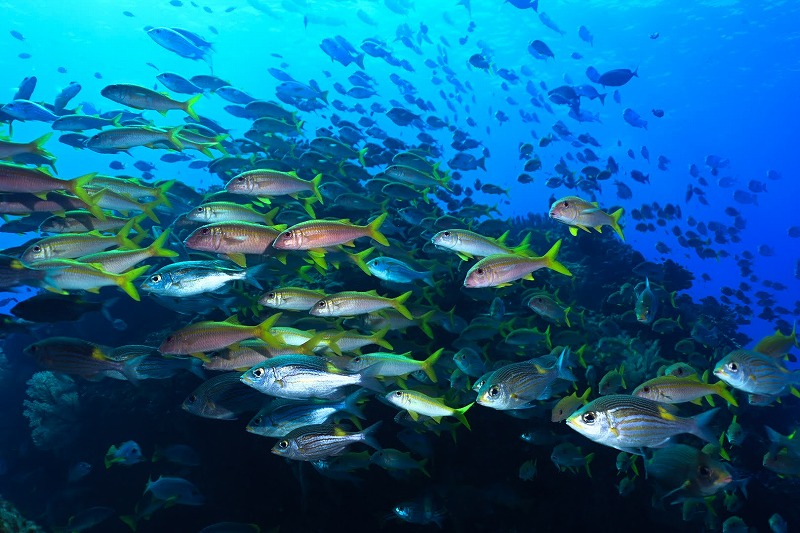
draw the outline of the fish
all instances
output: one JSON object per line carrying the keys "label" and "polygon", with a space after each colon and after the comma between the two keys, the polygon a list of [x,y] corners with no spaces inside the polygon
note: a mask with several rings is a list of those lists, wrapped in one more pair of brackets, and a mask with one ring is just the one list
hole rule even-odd
{"label": "fish", "polygon": [[234,221],[229,222],[216,222],[199,227],[184,239],[185,246],[194,250],[212,252],[223,254],[229,259],[241,267],[246,266],[246,255],[265,255],[269,253],[273,245],[286,227],[282,225],[272,227],[257,223]]}
{"label": "fish", "polygon": [[[695,376],[681,377],[666,375],[654,378],[643,383],[634,389],[631,394],[635,396],[646,398],[659,402],[672,404],[686,402],[694,402],[700,404],[699,399],[715,394],[723,398],[731,405],[738,408],[738,403],[727,389],[724,382],[720,381],[713,385],[707,382],[707,371],[702,380]],[[709,403],[713,406],[713,402],[709,399]]]}
{"label": "fish", "polygon": [[399,354],[375,352],[357,356],[349,360],[344,367],[351,372],[357,372],[365,376],[386,377],[404,376],[422,370],[434,384],[438,381],[433,367],[440,357],[444,349],[439,349],[423,361],[419,361],[409,357],[410,352],[403,354]]}
{"label": "fish", "polygon": [[239,268],[226,261],[180,261],[163,267],[152,273],[141,283],[140,289],[148,293],[162,296],[184,298],[222,290],[234,281],[243,281],[258,289],[262,288],[256,277],[263,269],[263,265],[258,265],[245,269]]}
{"label": "fish", "polygon": [[68,294],[68,290],[85,290],[91,292],[99,292],[100,288],[108,286],[117,286],[136,301],[140,301],[140,297],[133,282],[146,272],[150,267],[146,265],[131,270],[122,274],[115,274],[104,270],[98,266],[70,259],[46,259],[38,262],[29,268],[43,271],[44,275],[40,283],[46,288],[60,294]]}
{"label": "fish", "polygon": [[556,259],[562,243],[559,239],[543,257],[530,257],[513,254],[501,254],[491,255],[480,260],[471,267],[464,280],[464,287],[469,288],[500,287],[508,286],[512,282],[520,279],[533,280],[531,273],[544,267],[567,276],[572,276],[571,272],[561,263]]}
{"label": "fish", "polygon": [[658,298],[650,288],[649,278],[646,277],[645,287],[637,294],[637,297],[635,307],[636,318],[638,322],[645,324],[650,324],[654,321],[658,308]]}
{"label": "fish", "polygon": [[374,378],[357,373],[341,370],[324,357],[315,355],[288,354],[274,357],[254,366],[240,375],[240,381],[264,394],[281,398],[294,399],[307,399],[311,398],[334,399],[342,396],[340,388],[352,385],[358,385],[382,392],[383,388]]}
{"label": "fish", "polygon": [[564,307],[548,295],[543,293],[533,295],[525,305],[540,316],[548,320],[557,324],[565,323],[567,327],[571,327],[569,316],[572,306]]}
{"label": "fish", "polygon": [[364,389],[358,389],[342,400],[332,401],[315,399],[305,400],[289,400],[281,399],[272,401],[258,412],[250,421],[246,428],[248,432],[262,436],[280,438],[300,427],[317,424],[324,424],[329,422],[340,413],[363,419],[365,418],[362,408],[358,405],[368,391]]}
{"label": "fish", "polygon": [[193,355],[203,359],[202,353],[221,349],[246,339],[259,338],[272,345],[278,345],[277,341],[270,331],[282,314],[278,313],[272,315],[257,325],[251,326],[240,324],[235,314],[225,321],[218,322],[212,321],[203,321],[195,323],[170,333],[159,346],[158,351],[165,355]]}
{"label": "fish", "polygon": [[584,456],[581,448],[569,442],[563,442],[558,444],[553,448],[550,458],[554,465],[561,471],[568,470],[577,471],[577,468],[583,466],[586,470],[587,475],[591,477],[590,465],[596,454],[590,453]]}
{"label": "fish", "polygon": [[156,481],[148,480],[144,493],[150,493],[155,499],[169,502],[173,504],[196,506],[205,504],[205,499],[196,486],[184,478],[167,476],[162,475]]}
{"label": "fish", "polygon": [[647,477],[664,486],[665,493],[660,497],[663,499],[679,493],[683,497],[707,497],[720,492],[731,484],[733,480],[732,476],[724,464],[716,460],[699,449],[683,444],[676,444],[665,448],[652,450],[651,454],[645,457],[644,465]]}
{"label": "fish", "polygon": [[351,291],[343,291],[338,293],[327,295],[315,303],[309,311],[310,315],[327,317],[350,316],[364,314],[389,308],[393,308],[406,318],[412,320],[413,316],[403,303],[411,296],[412,290],[394,298],[381,297],[374,291],[363,292]]}
{"label": "fish", "polygon": [[475,403],[470,403],[460,408],[453,408],[446,405],[442,399],[438,398],[433,398],[421,392],[412,390],[398,390],[387,393],[384,397],[387,402],[408,412],[412,419],[416,421],[421,414],[432,418],[436,423],[440,423],[442,418],[446,416],[450,416],[455,418],[470,431],[471,427],[466,419],[465,414]]}
{"label": "fish", "polygon": [[505,365],[493,371],[483,382],[478,391],[476,403],[497,410],[506,410],[527,409],[533,407],[533,402],[537,400],[546,400],[551,396],[553,385],[558,378],[569,381],[578,381],[568,366],[569,349],[564,348],[557,359],[547,356],[522,362]]}
{"label": "fish", "polygon": [[367,267],[371,273],[380,279],[395,283],[401,283],[405,284],[412,283],[417,280],[421,280],[431,287],[435,287],[432,271],[416,271],[403,261],[386,256],[378,258],[375,258],[367,262]]}
{"label": "fish", "polygon": [[619,87],[625,85],[634,77],[638,77],[638,68],[633,71],[626,69],[616,69],[605,72],[599,76],[595,82],[606,87],[608,86],[613,87]]}
{"label": "fish", "polygon": [[141,448],[135,441],[130,440],[124,442],[119,445],[111,445],[106,454],[104,460],[104,464],[107,469],[114,465],[130,466],[145,461]]}
{"label": "fish", "polygon": [[292,311],[310,311],[314,305],[326,296],[323,291],[315,290],[299,287],[281,287],[265,292],[259,299],[259,304],[268,307],[276,309]]}
{"label": "fish", "polygon": [[201,93],[183,102],[174,100],[165,95],[138,85],[128,84],[115,84],[104,87],[101,91],[101,95],[113,101],[135,109],[154,110],[166,116],[168,110],[182,110],[195,120],[200,120],[193,107],[202,97]]}
{"label": "fish", "polygon": [[262,394],[244,385],[240,381],[241,372],[227,372],[208,379],[190,393],[181,404],[182,409],[193,415],[205,418],[219,420],[236,420],[241,413],[260,408],[264,401]]}
{"label": "fish", "polygon": [[568,196],[555,201],[551,206],[549,213],[550,218],[569,226],[569,231],[573,236],[577,236],[579,228],[588,232],[590,227],[601,233],[602,226],[608,225],[624,240],[624,236],[619,222],[623,213],[623,208],[619,208],[615,212],[608,214],[601,210],[596,202],[588,202],[576,196]]}
{"label": "fish", "polygon": [[588,397],[591,392],[591,388],[587,388],[585,392],[579,397],[576,392],[559,400],[553,408],[551,414],[551,422],[561,422],[565,420],[577,410],[588,402]]}
{"label": "fish", "polygon": [[272,447],[272,453],[293,460],[312,461],[340,455],[346,451],[351,444],[362,443],[380,451],[381,447],[373,435],[383,422],[379,421],[362,431],[349,433],[340,427],[327,424],[308,425],[294,430]]}
{"label": "fish", "polygon": [[634,396],[617,394],[597,398],[577,411],[567,419],[567,425],[580,434],[598,443],[632,454],[643,455],[642,448],[662,447],[675,435],[689,433],[709,442],[717,440],[707,425],[720,408],[716,408],[691,418],[683,418],[673,414],[663,404],[651,400]]}
{"label": "fish", "polygon": [[773,398],[776,398],[787,393],[798,395],[795,385],[800,384],[800,370],[790,371],[779,361],[769,356],[750,350],[738,349],[732,351],[724,357],[715,365],[713,373],[721,380],[734,388],[751,394]]}
{"label": "fish", "polygon": [[288,228],[278,235],[273,244],[275,248],[282,250],[319,250],[343,244],[350,246],[355,239],[368,236],[384,246],[389,246],[389,242],[379,230],[389,213],[383,213],[365,226],[354,225],[346,221],[312,220],[296,224]]}
{"label": "fish", "polygon": [[476,257],[485,257],[497,254],[514,254],[526,256],[533,255],[529,248],[530,234],[527,234],[521,243],[515,247],[506,247],[505,242],[509,232],[505,233],[495,240],[468,230],[456,229],[448,229],[436,233],[431,239],[432,244],[439,249],[453,251],[464,261]]}

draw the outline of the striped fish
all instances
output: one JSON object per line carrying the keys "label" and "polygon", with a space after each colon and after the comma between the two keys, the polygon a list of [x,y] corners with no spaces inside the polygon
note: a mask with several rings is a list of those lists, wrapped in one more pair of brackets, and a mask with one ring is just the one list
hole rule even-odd
{"label": "striped fish", "polygon": [[715,437],[707,425],[719,409],[719,407],[690,418],[679,417],[671,413],[664,404],[647,399],[629,395],[608,395],[596,399],[577,411],[567,419],[567,424],[573,429],[593,441],[630,453],[642,455],[641,448],[648,447],[661,447],[673,436],[685,433],[693,434],[709,442],[716,441]]}
{"label": "striped fish", "polygon": [[381,449],[373,435],[381,423],[380,421],[359,432],[349,433],[337,426],[326,424],[309,425],[294,430],[272,448],[272,453],[293,460],[313,461],[327,457],[341,455],[351,444],[362,442],[376,449]]}
{"label": "striped fish", "polygon": [[522,279],[533,280],[532,273],[542,268],[547,268],[568,276],[572,276],[571,272],[561,263],[557,259],[562,240],[558,240],[544,256],[538,257],[530,257],[513,254],[494,254],[480,260],[468,271],[463,284],[467,288],[503,287],[509,285],[514,281]]}
{"label": "striped fish", "polygon": [[182,408],[193,415],[209,419],[228,420],[235,420],[239,414],[259,408],[264,402],[263,396],[249,387],[244,386],[239,380],[240,372],[231,372],[218,375],[204,382],[188,395],[182,404]]}
{"label": "striped fish", "polygon": [[731,352],[718,362],[713,373],[720,379],[732,387],[758,396],[777,397],[790,392],[798,396],[797,390],[792,386],[800,382],[800,371],[792,372],[786,369],[779,360],[764,354],[749,350],[738,349]]}
{"label": "striped fish", "polygon": [[669,375],[660,376],[642,383],[631,393],[636,396],[670,404],[689,402],[700,404],[700,399],[706,396],[711,406],[715,406],[710,395],[717,394],[735,407],[739,405],[727,389],[724,382],[720,381],[714,384],[707,383],[707,370],[701,381],[697,376],[681,377]]}
{"label": "striped fish", "polygon": [[87,379],[96,379],[100,377],[123,377],[133,383],[137,383],[137,378],[133,364],[126,361],[118,361],[110,358],[111,349],[79,338],[63,337],[52,337],[34,343],[24,348],[24,353],[34,359],[38,366],[47,370],[83,377]]}

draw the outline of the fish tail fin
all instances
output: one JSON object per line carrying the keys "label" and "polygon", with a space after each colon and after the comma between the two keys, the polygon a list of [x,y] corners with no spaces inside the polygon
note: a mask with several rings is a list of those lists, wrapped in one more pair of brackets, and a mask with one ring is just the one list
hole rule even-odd
{"label": "fish tail fin", "polygon": [[315,212],[313,208],[313,204],[317,202],[318,198],[316,196],[312,196],[307,198],[302,201],[303,208],[308,214],[312,218],[316,218]]}
{"label": "fish tail fin", "polygon": [[279,341],[270,332],[270,330],[282,315],[282,313],[275,313],[255,327],[255,335],[269,344],[274,347],[280,345]]}
{"label": "fish tail fin", "polygon": [[623,232],[619,224],[619,222],[624,212],[624,208],[620,208],[610,215],[612,220],[611,226],[614,231],[618,234],[623,241],[625,240]]}
{"label": "fish tail fin", "polygon": [[712,419],[721,408],[715,408],[695,416],[691,418],[692,422],[692,426],[690,432],[691,433],[707,442],[716,442],[717,439],[709,425]]}
{"label": "fish tail fin", "polygon": [[120,520],[128,526],[133,532],[137,532],[137,524],[136,517],[132,515],[120,515]]}
{"label": "fish tail fin", "polygon": [[312,190],[315,196],[318,200],[320,204],[323,204],[323,198],[319,190],[319,186],[323,176],[323,173],[319,173],[311,180]]}
{"label": "fish tail fin", "polygon": [[388,240],[382,232],[378,231],[388,216],[388,212],[384,212],[379,216],[369,223],[367,227],[368,232],[367,235],[379,243],[385,246],[389,246]]}
{"label": "fish tail fin", "polygon": [[413,316],[404,304],[404,303],[411,295],[413,291],[409,291],[393,299],[392,300],[393,304],[392,305],[396,310],[406,318],[413,321]]}
{"label": "fish tail fin", "polygon": [[367,389],[360,388],[346,397],[344,404],[344,411],[361,419],[366,419],[363,410],[359,404],[360,402],[368,393]]}
{"label": "fish tail fin", "polygon": [[150,268],[149,264],[144,266],[131,270],[123,274],[115,276],[115,282],[123,291],[136,301],[140,301],[140,297],[136,288],[133,283],[133,281],[146,272]]}
{"label": "fish tail fin", "polygon": [[98,173],[89,173],[73,179],[68,182],[68,189],[87,205],[87,210],[93,215],[100,220],[106,220],[105,214],[102,208],[97,205],[97,200],[90,196],[85,187]]}
{"label": "fish tail fin", "polygon": [[573,373],[568,366],[567,360],[570,354],[569,348],[564,348],[557,361],[557,375],[559,378],[571,381],[577,381],[577,379]]}
{"label": "fish tail fin", "polygon": [[155,241],[148,246],[152,257],[175,257],[179,255],[177,252],[163,248],[170,234],[170,230],[166,229]]}
{"label": "fish tail fin", "polygon": [[184,126],[182,125],[170,129],[166,131],[167,140],[173,144],[176,150],[183,151],[183,144],[179,136]]}
{"label": "fish tail fin", "polygon": [[366,155],[368,148],[364,148],[358,151],[358,157],[359,163],[363,166],[361,167],[366,167],[364,156]]}
{"label": "fish tail fin", "polygon": [[121,248],[134,250],[140,247],[128,237],[136,221],[133,217],[126,222],[116,235],[115,238],[120,246]]}
{"label": "fish tail fin", "polygon": [[157,199],[161,202],[161,204],[168,208],[172,208],[172,204],[166,194],[171,187],[177,182],[173,179],[160,184],[156,188],[156,195]]}
{"label": "fish tail fin", "polygon": [[52,157],[51,153],[45,149],[43,145],[50,139],[54,132],[49,132],[34,140],[28,143],[32,153],[40,155],[46,157]]}
{"label": "fish tail fin", "polygon": [[156,208],[160,203],[159,199],[145,204],[141,204],[139,207],[146,216],[156,223],[161,223],[153,210],[155,206]]}
{"label": "fish tail fin", "polygon": [[475,404],[472,402],[463,407],[459,409],[454,409],[452,416],[454,417],[469,430],[471,431],[471,427],[464,414]]}
{"label": "fish tail fin", "polygon": [[350,260],[364,272],[368,275],[372,275],[367,265],[365,260],[371,253],[375,248],[371,247],[355,254],[351,254],[346,252]]}
{"label": "fish tail fin", "polygon": [[435,314],[436,310],[434,309],[424,314],[417,319],[417,325],[430,339],[434,338],[433,332],[430,326],[430,320]]}
{"label": "fish tail fin", "polygon": [[525,236],[521,242],[516,246],[510,249],[512,252],[519,255],[531,255],[531,251],[529,247],[530,242],[531,238],[531,234],[529,231]]}
{"label": "fish tail fin", "polygon": [[389,342],[384,339],[385,335],[391,330],[388,325],[372,335],[371,339],[373,343],[384,348],[388,350],[393,350],[393,346]]}
{"label": "fish tail fin", "polygon": [[564,317],[567,327],[571,327],[571,324],[569,318],[569,314],[572,309],[571,305],[570,307],[567,307],[564,311]]}
{"label": "fish tail fin", "polygon": [[111,445],[105,455],[104,460],[105,468],[108,469],[114,462],[114,454],[117,450],[116,445]]}
{"label": "fish tail fin", "polygon": [[244,281],[247,283],[260,290],[264,290],[262,286],[256,278],[267,266],[267,263],[261,263],[246,269]]}
{"label": "fish tail fin", "polygon": [[572,273],[561,263],[556,259],[561,246],[562,241],[560,238],[544,256],[545,264],[548,268],[567,276],[572,276]]}
{"label": "fish tail fin", "polygon": [[719,381],[718,383],[714,385],[715,390],[716,394],[725,400],[731,405],[738,408],[738,404],[736,400],[728,389],[726,385],[723,381]]}
{"label": "fish tail fin", "polygon": [[193,119],[196,121],[199,121],[199,117],[194,110],[194,105],[202,98],[203,94],[200,93],[186,101],[183,108],[186,113]]}
{"label": "fish tail fin", "polygon": [[362,54],[358,54],[354,59],[354,61],[363,71],[365,68],[364,63],[365,53],[360,53]]}
{"label": "fish tail fin", "polygon": [[364,443],[373,448],[377,450],[383,449],[376,439],[374,435],[379,427],[382,425],[382,421],[379,421],[374,424],[368,427],[361,432],[362,438]]}
{"label": "fish tail fin", "polygon": [[435,372],[433,367],[436,363],[445,349],[441,348],[426,359],[423,363],[421,367],[430,380],[435,384],[438,380]]}

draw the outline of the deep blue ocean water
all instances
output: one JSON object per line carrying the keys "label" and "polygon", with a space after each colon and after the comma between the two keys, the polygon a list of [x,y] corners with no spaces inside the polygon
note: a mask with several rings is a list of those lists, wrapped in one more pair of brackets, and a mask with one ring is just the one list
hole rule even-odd
{"label": "deep blue ocean water", "polygon": [[[598,141],[599,168],[612,156],[621,170],[610,180],[601,182],[596,198],[602,207],[623,206],[626,243],[650,261],[674,260],[695,275],[694,284],[684,292],[697,301],[709,295],[719,299],[725,286],[742,292],[730,300],[744,319],[738,330],[756,341],[781,326],[787,334],[800,313],[800,242],[790,229],[799,227],[795,127],[800,111],[796,90],[800,81],[800,2],[540,1],[537,12],[498,1],[407,2],[332,1],[171,2],[150,0],[131,2],[3,2],[1,104],[10,100],[23,77],[35,75],[38,81],[32,100],[49,103],[68,82],[79,82],[83,88],[72,104],[89,103],[102,111],[119,107],[99,96],[101,88],[117,82],[154,87],[159,70],[189,76],[213,72],[205,62],[182,58],[159,46],[145,33],[144,26],[178,27],[195,32],[214,43],[213,74],[259,99],[274,100],[278,81],[266,71],[277,67],[303,83],[314,81],[349,110],[324,109],[299,113],[308,140],[316,128],[330,126],[332,113],[355,123],[361,116],[352,106],[397,100],[414,113],[436,116],[482,143],[469,153],[485,158],[485,168],[462,172],[460,183],[467,188],[476,180],[508,189],[508,195],[473,194],[475,201],[498,207],[500,218],[546,215],[552,199],[581,192],[547,185],[560,159],[578,150],[565,139],[537,147],[559,119],[575,134],[588,133]],[[169,412],[137,413],[127,428],[124,408],[113,431],[107,425],[117,383],[105,383],[104,417],[88,420],[81,434],[89,442],[88,428],[107,430],[90,448],[96,453],[129,438],[154,445],[151,423],[168,432],[172,417],[182,417],[179,438],[196,446],[203,457],[204,475],[184,473],[216,498],[203,508],[179,508],[182,514],[149,523],[157,530],[193,531],[216,521],[230,519],[291,530],[291,519],[264,517],[252,510],[252,490],[267,502],[280,490],[290,491],[269,513],[318,513],[326,518],[297,527],[319,530],[356,522],[356,529],[405,526],[398,521],[383,522],[391,507],[364,509],[380,499],[366,493],[373,489],[391,493],[393,480],[373,474],[340,502],[335,485],[318,488],[310,471],[300,489],[291,469],[241,431],[210,445],[202,439],[220,426],[213,421],[187,418],[177,407],[195,382],[184,376],[175,387],[176,406]],[[24,476],[49,462],[62,478],[69,461],[36,452],[20,433],[0,456],[21,465],[0,479],[0,493],[46,524],[60,523],[91,500],[64,493],[76,489],[45,481],[47,473],[31,474],[38,496],[29,499]],[[174,179],[199,189],[221,185],[219,178],[204,171],[158,161],[163,152],[137,148],[130,156],[98,154],[57,143],[56,136],[48,142],[61,178],[106,171],[112,158],[123,162],[129,175],[137,159],[156,163],[155,179]],[[506,501],[519,497],[522,503],[504,506],[471,493],[449,501],[448,512],[455,515],[454,502],[495,507],[506,530],[528,530],[532,504],[540,505],[550,482],[577,506],[570,479],[547,480],[539,460],[539,488],[517,487],[515,469],[489,483]],[[375,79],[376,96],[361,101],[336,93],[334,82],[351,87],[347,79],[359,66],[336,63],[319,48],[323,39],[341,35],[357,48],[370,36],[385,41],[394,58],[408,60],[413,72],[366,55],[364,72]],[[613,69],[635,69],[639,75],[617,90],[595,85],[606,101],[582,99],[580,107],[600,120],[581,123],[568,116],[569,107],[548,101],[547,91],[559,86],[589,84],[585,71],[591,65],[601,73]],[[484,466],[474,453],[437,467],[433,479],[416,480],[397,495],[407,499],[430,486],[456,485],[461,474],[480,479]],[[112,506],[127,504],[118,514],[130,513],[146,479],[132,479],[113,469],[102,479],[102,464],[95,459],[89,495],[125,489]],[[701,259],[693,246],[683,246],[672,230],[696,231],[689,218],[707,225],[715,221],[740,242],[707,243],[717,257]],[[513,429],[496,430],[486,419],[470,434],[459,432],[457,445],[445,434],[438,440],[436,460],[443,461],[466,439],[517,439]],[[631,213],[651,203],[679,205],[683,215],[649,231],[638,231]],[[196,104],[196,111],[230,128],[232,136],[241,136],[249,125],[221,109],[229,103],[209,93]],[[592,479],[572,478],[582,491],[616,491],[613,457],[606,448],[596,460],[608,462]],[[526,160],[519,158],[519,143],[532,143],[543,164],[529,184],[517,181]],[[365,112],[388,134],[413,146],[420,129],[399,126],[369,109]],[[422,110],[404,101],[390,74],[408,81],[434,110]],[[50,131],[48,123],[14,123],[13,140],[29,140]],[[450,130],[428,131],[442,147],[442,169],[455,154]],[[749,513],[766,532],[765,518],[780,509],[757,509],[746,498],[742,515]],[[592,522],[588,519],[547,516],[543,530]],[[556,57],[537,60],[527,49],[533,38],[545,42]],[[647,129],[634,127],[622,120],[625,108],[634,109],[647,123]],[[441,65],[426,66],[425,59],[444,58],[461,90],[447,80]],[[21,244],[36,235],[1,235],[2,249]],[[160,127],[174,123],[174,114],[163,117],[149,110],[144,114]],[[766,185],[746,204],[734,199],[735,190],[747,191]],[[627,518],[633,500],[606,502]],[[615,179],[631,187],[632,199],[618,198]],[[714,174],[706,162],[709,155],[729,161]],[[520,81],[512,84],[496,72],[504,67],[518,73]],[[418,53],[396,38],[407,27]],[[755,501],[768,502],[773,486],[765,482]],[[577,29],[583,25],[593,34],[593,45],[581,40]],[[775,422],[785,431],[798,423],[795,415]],[[649,175],[649,183],[638,183],[629,176],[633,169]],[[567,159],[565,164],[577,177],[585,163]],[[544,12],[565,34],[546,27],[539,17]],[[729,232],[735,220],[725,209],[736,208],[742,228]],[[489,61],[486,69],[469,64],[475,53]],[[650,497],[644,484],[634,498],[646,505]],[[533,81],[540,105],[533,105],[526,83]],[[667,171],[656,168],[659,154],[669,159]],[[480,516],[480,528],[492,525],[491,512]],[[519,112],[536,113],[538,121],[525,121]],[[50,502],[53,494],[72,504]],[[649,149],[650,161],[642,159],[642,147]],[[454,519],[446,527],[468,527]],[[124,530],[119,522],[102,530]],[[135,309],[127,324],[136,328]],[[796,409],[796,397],[784,400]],[[626,523],[614,529],[636,530]],[[657,251],[659,241],[671,252]],[[696,188],[687,201],[687,186]],[[770,298],[753,295],[763,289]],[[794,413],[783,404],[781,414]],[[375,24],[366,23],[359,9]]]}

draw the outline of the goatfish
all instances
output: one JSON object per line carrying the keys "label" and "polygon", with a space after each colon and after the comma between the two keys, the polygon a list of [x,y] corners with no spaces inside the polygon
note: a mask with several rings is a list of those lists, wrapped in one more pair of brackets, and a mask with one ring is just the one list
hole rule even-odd
{"label": "goatfish", "polygon": [[273,170],[256,169],[241,173],[233,177],[225,186],[226,190],[230,193],[261,197],[288,195],[296,198],[297,194],[301,192],[311,192],[319,202],[323,204],[323,198],[318,188],[323,175],[318,173],[312,180],[304,180],[298,177],[296,172],[284,172]]}
{"label": "goatfish", "polygon": [[375,291],[362,292],[354,291],[344,291],[326,296],[314,304],[310,311],[310,315],[332,317],[360,315],[389,308],[393,308],[409,320],[413,320],[413,316],[403,304],[413,292],[409,291],[395,298],[380,297]]}
{"label": "goatfish", "polygon": [[717,394],[735,407],[739,407],[736,401],[727,389],[723,380],[713,384],[707,383],[708,371],[705,372],[701,381],[696,375],[683,378],[669,375],[660,376],[647,381],[635,388],[632,395],[670,404],[688,402],[699,404],[702,397],[709,397],[709,403],[714,406],[713,402],[709,396],[713,394]]}
{"label": "goatfish", "polygon": [[133,282],[150,268],[146,265],[122,274],[116,274],[108,272],[96,265],[88,263],[84,263],[71,259],[50,259],[38,262],[30,268],[44,271],[44,275],[40,282],[45,288],[61,294],[67,294],[67,290],[83,290],[96,293],[101,287],[110,286],[117,286],[137,302],[141,300]]}
{"label": "goatfish", "polygon": [[88,255],[82,256],[76,260],[85,263],[89,263],[100,266],[105,271],[116,274],[120,274],[132,268],[139,263],[149,258],[162,257],[175,257],[179,255],[178,253],[163,247],[169,236],[170,231],[166,230],[155,240],[148,247],[131,250],[115,250],[100,252]]}
{"label": "goatfish", "polygon": [[223,254],[240,266],[246,266],[245,254],[261,255],[269,251],[273,243],[285,226],[268,227],[261,224],[246,222],[219,222],[206,225],[196,229],[183,241],[186,246],[194,250],[211,252]]}
{"label": "goatfish", "polygon": [[202,93],[195,96],[184,102],[174,100],[166,95],[141,86],[130,84],[114,84],[104,87],[101,91],[101,95],[113,101],[135,109],[146,110],[154,110],[166,116],[167,111],[175,109],[184,111],[196,121],[200,120],[193,108],[194,104],[202,98]]}
{"label": "goatfish", "polygon": [[162,343],[159,348],[159,352],[166,355],[195,355],[222,349],[246,339],[259,338],[272,345],[278,345],[277,340],[269,331],[282,314],[276,313],[256,326],[248,326],[240,324],[235,315],[222,322],[206,321],[198,322],[185,327],[170,334]]}
{"label": "goatfish", "polygon": [[38,366],[47,370],[65,374],[76,375],[89,379],[95,378],[99,376],[110,377],[115,374],[124,376],[129,382],[136,383],[137,379],[134,366],[137,360],[121,361],[114,360],[110,356],[111,349],[82,339],[67,337],[51,337],[27,346],[22,352],[34,359]]}
{"label": "goatfish", "polygon": [[587,201],[575,196],[567,196],[554,202],[549,211],[550,218],[569,226],[569,232],[576,237],[579,229],[589,232],[589,228],[593,228],[600,233],[603,225],[611,226],[624,242],[624,236],[619,222],[624,210],[620,208],[611,214],[606,213],[600,209],[597,203]]}
{"label": "goatfish", "polygon": [[121,230],[114,236],[104,236],[95,230],[85,233],[66,233],[40,239],[26,249],[20,257],[22,261],[31,264],[50,259],[74,259],[105,250],[113,246],[117,246],[126,249],[139,249],[137,245],[127,237],[135,221],[131,218]]}
{"label": "goatfish", "polygon": [[436,248],[454,252],[463,260],[467,260],[473,257],[485,257],[500,254],[532,255],[529,245],[531,235],[527,234],[521,243],[515,247],[509,247],[504,244],[510,232],[506,232],[496,239],[484,236],[468,230],[460,229],[447,229],[439,232],[432,237],[431,241]]}
{"label": "goatfish", "polygon": [[389,242],[379,230],[389,213],[383,213],[365,226],[354,225],[346,221],[310,220],[293,225],[284,231],[275,239],[273,246],[278,249],[289,250],[314,250],[323,251],[327,248],[339,245],[353,246],[353,241],[358,238],[369,237],[385,246],[389,246]]}
{"label": "goatfish", "polygon": [[679,417],[671,413],[664,404],[648,399],[635,396],[616,394],[597,398],[577,411],[567,419],[567,425],[589,439],[604,445],[632,454],[643,455],[641,448],[650,447],[661,447],[673,436],[685,433],[692,434],[708,442],[717,440],[708,425],[719,408],[713,409],[690,418]]}
{"label": "goatfish", "polygon": [[471,428],[465,416],[465,412],[471,408],[474,402],[460,408],[453,408],[446,405],[442,399],[433,398],[417,391],[411,390],[397,390],[386,394],[385,399],[390,403],[407,411],[414,421],[418,420],[419,414],[431,417],[435,422],[440,423],[442,417],[446,416],[450,416],[454,417],[466,427],[471,430]]}
{"label": "goatfish", "polygon": [[422,362],[409,357],[410,352],[403,354],[398,354],[382,352],[375,352],[357,356],[349,360],[344,367],[351,372],[358,372],[365,376],[388,377],[404,376],[422,369],[432,382],[437,383],[437,377],[433,367],[441,355],[444,349],[439,349]]}
{"label": "goatfish", "polygon": [[298,287],[285,287],[271,290],[260,297],[258,303],[263,306],[277,309],[295,311],[310,311],[314,305],[326,296],[323,291],[307,289]]}
{"label": "goatfish", "polygon": [[17,193],[30,193],[42,200],[46,200],[47,193],[55,191],[67,191],[71,193],[87,205],[89,210],[101,220],[104,216],[101,210],[97,209],[95,205],[91,200],[86,187],[97,173],[86,174],[69,180],[64,180],[54,177],[44,169],[33,169],[19,165],[2,162],[0,166],[0,192]]}
{"label": "goatfish", "polygon": [[480,260],[469,270],[464,281],[464,286],[468,288],[501,287],[507,286],[518,279],[533,280],[531,273],[542,268],[547,268],[568,276],[572,276],[571,272],[556,259],[562,241],[558,240],[543,257],[528,257],[511,254],[499,254],[491,255]]}
{"label": "goatfish", "polygon": [[261,224],[268,226],[274,226],[273,217],[278,213],[278,207],[266,213],[259,212],[250,205],[244,205],[231,202],[217,201],[215,202],[207,202],[184,214],[184,217],[188,220],[206,224],[218,222],[247,222]]}

